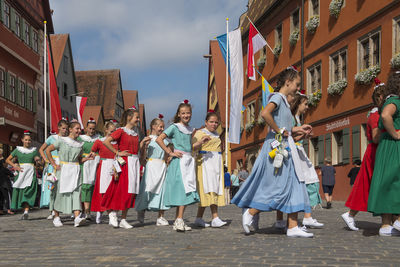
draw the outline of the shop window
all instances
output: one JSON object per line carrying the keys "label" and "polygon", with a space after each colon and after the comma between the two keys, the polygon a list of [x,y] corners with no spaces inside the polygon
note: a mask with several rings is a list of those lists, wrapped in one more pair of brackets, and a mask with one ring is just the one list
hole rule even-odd
{"label": "shop window", "polygon": [[309,146],[309,156],[310,160],[314,166],[316,166],[318,165],[319,145],[318,141],[318,137],[310,139]]}
{"label": "shop window", "polygon": [[343,131],[338,131],[333,133],[332,144],[332,165],[340,164],[343,163]]}
{"label": "shop window", "polygon": [[359,39],[358,46],[358,60],[359,66],[358,70],[360,71],[361,70],[366,69],[372,66],[381,64],[380,63],[380,30],[376,30]]}
{"label": "shop window", "polygon": [[329,133],[325,135],[325,154],[324,158],[328,157],[331,158],[332,158],[332,135],[333,134]]}
{"label": "shop window", "polygon": [[320,5],[319,0],[310,0],[309,3],[309,17],[310,17],[314,16],[319,15],[320,12],[319,7]]}
{"label": "shop window", "polygon": [[352,161],[361,159],[360,156],[360,126],[358,125],[352,127]]}
{"label": "shop window", "polygon": [[4,70],[0,68],[0,95],[1,97],[5,97],[5,92],[6,82],[6,78],[5,71]]}
{"label": "shop window", "polygon": [[275,32],[275,45],[280,45],[278,44],[282,45],[282,23],[277,26],[276,25]]}
{"label": "shop window", "polygon": [[347,78],[347,48],[339,50],[330,56],[330,83],[336,82],[340,80],[346,80]]}
{"label": "shop window", "polygon": [[315,64],[307,69],[307,93],[310,94],[315,92],[319,90],[321,90],[321,62],[320,62],[316,64]]}
{"label": "shop window", "polygon": [[320,166],[324,164],[324,151],[325,153],[324,144],[324,136],[322,135],[323,136],[318,136],[318,158],[317,165]]}
{"label": "shop window", "polygon": [[343,145],[342,152],[343,158],[342,162],[343,164],[347,164],[350,163],[350,128],[346,128],[342,130],[343,134]]}

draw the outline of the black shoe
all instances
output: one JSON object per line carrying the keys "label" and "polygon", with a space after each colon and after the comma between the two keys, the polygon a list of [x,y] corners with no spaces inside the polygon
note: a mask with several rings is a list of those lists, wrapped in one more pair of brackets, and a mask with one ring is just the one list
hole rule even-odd
{"label": "black shoe", "polygon": [[327,209],[331,209],[332,207],[332,206],[331,202],[327,202]]}

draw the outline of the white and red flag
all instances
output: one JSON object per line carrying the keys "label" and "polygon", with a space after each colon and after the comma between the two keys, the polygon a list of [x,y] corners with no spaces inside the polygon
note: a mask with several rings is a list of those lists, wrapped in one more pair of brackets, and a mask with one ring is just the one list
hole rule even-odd
{"label": "white and red flag", "polygon": [[255,66],[254,59],[254,54],[256,53],[267,44],[266,40],[265,40],[252,23],[250,22],[248,41],[248,45],[247,72],[247,76],[252,80],[256,80],[256,74],[254,64]]}
{"label": "white and red flag", "polygon": [[77,96],[76,98],[76,102],[77,114],[78,120],[83,130],[83,128],[84,128],[82,120],[83,113],[86,105],[87,99],[87,97],[83,97]]}
{"label": "white and red flag", "polygon": [[59,98],[58,94],[58,90],[54,73],[54,71],[52,59],[48,43],[46,39],[47,45],[48,66],[49,80],[50,101],[51,123],[51,131],[56,132],[57,132],[59,119],[60,121],[62,117],[62,116]]}

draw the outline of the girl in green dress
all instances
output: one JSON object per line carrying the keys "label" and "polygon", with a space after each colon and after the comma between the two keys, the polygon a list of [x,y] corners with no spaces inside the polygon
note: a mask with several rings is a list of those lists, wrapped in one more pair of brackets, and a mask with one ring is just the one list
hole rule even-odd
{"label": "girl in green dress", "polygon": [[[55,215],[53,221],[54,226],[59,227],[63,225],[60,219],[59,212],[68,214],[75,213],[74,226],[77,227],[83,225],[87,219],[79,217],[82,209],[81,204],[81,197],[82,177],[80,174],[80,164],[94,159],[94,153],[90,153],[87,157],[82,158],[82,152],[83,142],[77,141],[81,128],[79,122],[72,120],[69,125],[69,136],[65,137],[59,137],[54,143],[47,147],[46,151],[46,155],[53,167],[57,170],[56,175],[58,180],[54,189],[54,207]],[[58,149],[60,164],[57,164],[52,156],[51,152]]]}
{"label": "girl in green dress", "polygon": [[[36,147],[31,147],[32,140],[29,131],[24,131],[24,134],[21,140],[22,140],[23,146],[18,146],[10,155],[6,160],[6,163],[12,166],[19,173],[15,178],[13,185],[13,190],[11,204],[11,209],[17,210],[23,208],[24,212],[21,218],[23,220],[27,220],[28,216],[29,208],[33,206],[35,202],[37,191],[38,183],[34,166],[35,162],[40,159],[39,154]],[[19,163],[13,163],[15,158]]]}
{"label": "girl in green dress", "polygon": [[376,154],[375,164],[370,189],[368,201],[368,211],[377,214],[381,214],[382,218],[382,225],[379,231],[380,236],[400,236],[400,219],[396,220],[392,225],[392,214],[400,214],[400,160],[400,96],[400,71],[390,74],[387,84],[387,90],[389,94],[382,108],[381,115],[378,126],[382,131]]}

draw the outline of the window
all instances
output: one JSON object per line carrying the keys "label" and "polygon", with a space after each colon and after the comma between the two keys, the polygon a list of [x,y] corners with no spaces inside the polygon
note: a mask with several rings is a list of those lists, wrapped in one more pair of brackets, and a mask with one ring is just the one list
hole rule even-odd
{"label": "window", "polygon": [[319,0],[310,0],[309,3],[309,15],[310,17],[314,16],[319,15]]}
{"label": "window", "polygon": [[332,146],[332,165],[335,165],[343,163],[343,131],[338,131],[333,133]]}
{"label": "window", "polygon": [[393,24],[393,54],[395,55],[399,53],[400,53],[400,16],[396,18],[395,17]]}
{"label": "window", "polygon": [[353,161],[358,159],[362,159],[360,157],[361,152],[360,149],[360,126],[358,125],[352,127],[352,159]]}
{"label": "window", "polygon": [[315,166],[319,165],[318,164],[318,149],[319,151],[318,142],[318,137],[310,139],[310,144],[309,142],[310,150],[310,160],[313,164]]}
{"label": "window", "polygon": [[27,92],[27,101],[26,99],[27,103],[26,108],[30,111],[34,110],[33,109],[33,88],[29,86],[28,85]]}
{"label": "window", "polygon": [[68,94],[68,85],[65,83],[63,83],[63,90],[62,94],[63,92],[63,97],[66,98],[67,98]]}
{"label": "window", "polygon": [[25,36],[25,43],[28,45],[30,45],[30,26],[26,21],[25,26],[24,32]]}
{"label": "window", "polygon": [[336,82],[340,80],[346,80],[347,78],[347,48],[338,51],[330,56],[330,83]]}
{"label": "window", "polygon": [[3,97],[5,96],[5,85],[6,87],[5,78],[5,71],[2,69],[0,69],[0,96]]}
{"label": "window", "polygon": [[316,64],[315,64],[307,69],[307,89],[308,93],[313,93],[319,90],[321,90],[321,64],[320,62]]}
{"label": "window", "polygon": [[16,80],[15,76],[10,75],[9,87],[10,91],[9,100],[13,102],[15,102],[16,90],[15,85],[16,87]]}
{"label": "window", "polygon": [[36,31],[34,31],[32,32],[33,36],[33,40],[32,47],[33,49],[37,54],[38,50],[38,32]]}
{"label": "window", "polygon": [[68,57],[66,56],[64,56],[63,65],[63,69],[64,73],[68,73]]}
{"label": "window", "polygon": [[19,102],[18,104],[23,107],[25,107],[25,96],[26,84],[24,82],[20,81],[19,84],[19,92],[18,92],[19,94],[18,99],[19,97]]}
{"label": "window", "polygon": [[291,18],[291,31],[292,33],[295,29],[299,30],[300,27],[299,26],[300,10],[298,8],[292,13]]}
{"label": "window", "polygon": [[15,32],[18,37],[21,37],[21,17],[16,11],[15,13]]}
{"label": "window", "polygon": [[3,23],[4,23],[6,27],[10,28],[11,24],[10,17],[10,8],[9,3],[8,5],[5,1],[4,6],[4,18],[3,16],[4,20]]}
{"label": "window", "polygon": [[280,45],[278,44],[282,45],[282,24],[278,24],[280,25],[276,26],[275,31],[275,45]]}
{"label": "window", "polygon": [[368,68],[375,65],[379,65],[380,63],[380,31],[374,31],[365,36],[359,40],[358,54],[359,66],[359,70],[367,69]]}
{"label": "window", "polygon": [[254,101],[250,103],[247,106],[247,114],[246,112],[247,116],[247,123],[254,123],[255,121],[255,103]]}

